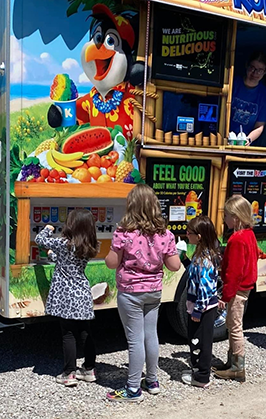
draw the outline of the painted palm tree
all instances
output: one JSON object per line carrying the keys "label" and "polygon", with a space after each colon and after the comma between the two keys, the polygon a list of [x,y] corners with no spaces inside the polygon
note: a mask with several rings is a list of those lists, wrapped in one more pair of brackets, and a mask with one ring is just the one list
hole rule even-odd
{"label": "painted palm tree", "polygon": [[[98,3],[106,5],[113,13],[119,13],[122,11],[138,9],[137,0],[133,0],[128,2],[130,4],[125,4],[126,2],[122,4],[114,0],[102,0],[98,1]],[[87,11],[87,12],[91,11],[93,6],[96,4],[95,0],[68,0],[69,4],[69,6],[67,10],[67,15],[68,17],[78,12],[81,7],[82,7],[82,11]]]}

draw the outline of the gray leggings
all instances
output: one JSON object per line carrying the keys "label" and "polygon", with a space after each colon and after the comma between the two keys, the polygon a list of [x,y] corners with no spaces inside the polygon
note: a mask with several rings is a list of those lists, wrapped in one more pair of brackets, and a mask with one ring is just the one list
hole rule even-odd
{"label": "gray leggings", "polygon": [[127,386],[135,388],[139,388],[144,364],[146,360],[146,378],[148,382],[152,382],[157,381],[157,369],[159,354],[159,345],[157,331],[158,312],[161,298],[161,290],[156,292],[134,293],[126,293],[118,292],[117,300],[119,313],[125,332],[128,343],[129,357],[129,369]]}

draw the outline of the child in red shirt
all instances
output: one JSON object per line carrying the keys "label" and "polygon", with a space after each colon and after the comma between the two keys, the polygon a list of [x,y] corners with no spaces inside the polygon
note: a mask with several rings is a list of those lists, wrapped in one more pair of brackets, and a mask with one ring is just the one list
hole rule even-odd
{"label": "child in red shirt", "polygon": [[216,377],[224,379],[233,379],[241,382],[245,382],[245,368],[244,363],[245,353],[244,349],[243,318],[245,302],[247,301],[250,291],[255,285],[257,278],[257,261],[259,256],[259,252],[255,236],[252,229],[253,221],[253,217],[251,204],[244,198],[238,194],[228,199],[225,204],[224,213],[224,221],[229,229],[234,229],[234,232],[228,241],[223,258],[221,275],[223,282],[223,291],[222,298],[218,304],[219,309],[224,309],[227,302],[227,325],[229,333],[229,347],[227,363],[219,367],[214,368]]}

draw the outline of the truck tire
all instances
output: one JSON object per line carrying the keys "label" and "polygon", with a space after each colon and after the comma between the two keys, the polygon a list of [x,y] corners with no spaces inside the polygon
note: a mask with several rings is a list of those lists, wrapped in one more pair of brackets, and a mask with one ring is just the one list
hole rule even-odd
{"label": "truck tire", "polygon": [[[176,302],[168,303],[166,309],[167,315],[169,322],[177,334],[187,339],[187,319],[186,302],[187,288],[186,290],[187,270],[183,275],[179,284],[175,299]],[[226,309],[221,311],[217,309],[217,315],[215,320],[214,329],[214,334],[213,341],[219,341],[223,340],[227,338],[226,315]],[[218,282],[218,296],[221,292],[221,282]],[[247,305],[246,303],[245,310],[246,312]]]}
{"label": "truck tire", "polygon": [[186,308],[186,287],[185,287],[182,293],[178,303],[174,302],[172,303],[168,303],[166,309],[167,317],[170,324],[176,333],[181,336],[187,339],[188,323]]}

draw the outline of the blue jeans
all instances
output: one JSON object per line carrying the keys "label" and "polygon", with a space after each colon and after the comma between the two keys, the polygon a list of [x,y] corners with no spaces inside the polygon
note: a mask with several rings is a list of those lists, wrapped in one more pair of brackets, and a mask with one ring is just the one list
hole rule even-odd
{"label": "blue jeans", "polygon": [[161,290],[156,292],[134,293],[128,293],[118,292],[117,300],[119,313],[125,332],[128,344],[129,356],[129,364],[128,379],[127,386],[135,388],[139,388],[144,364],[146,360],[146,380],[149,382],[157,381],[157,369],[159,354],[159,344],[157,332],[157,327],[158,313],[161,297]]}

